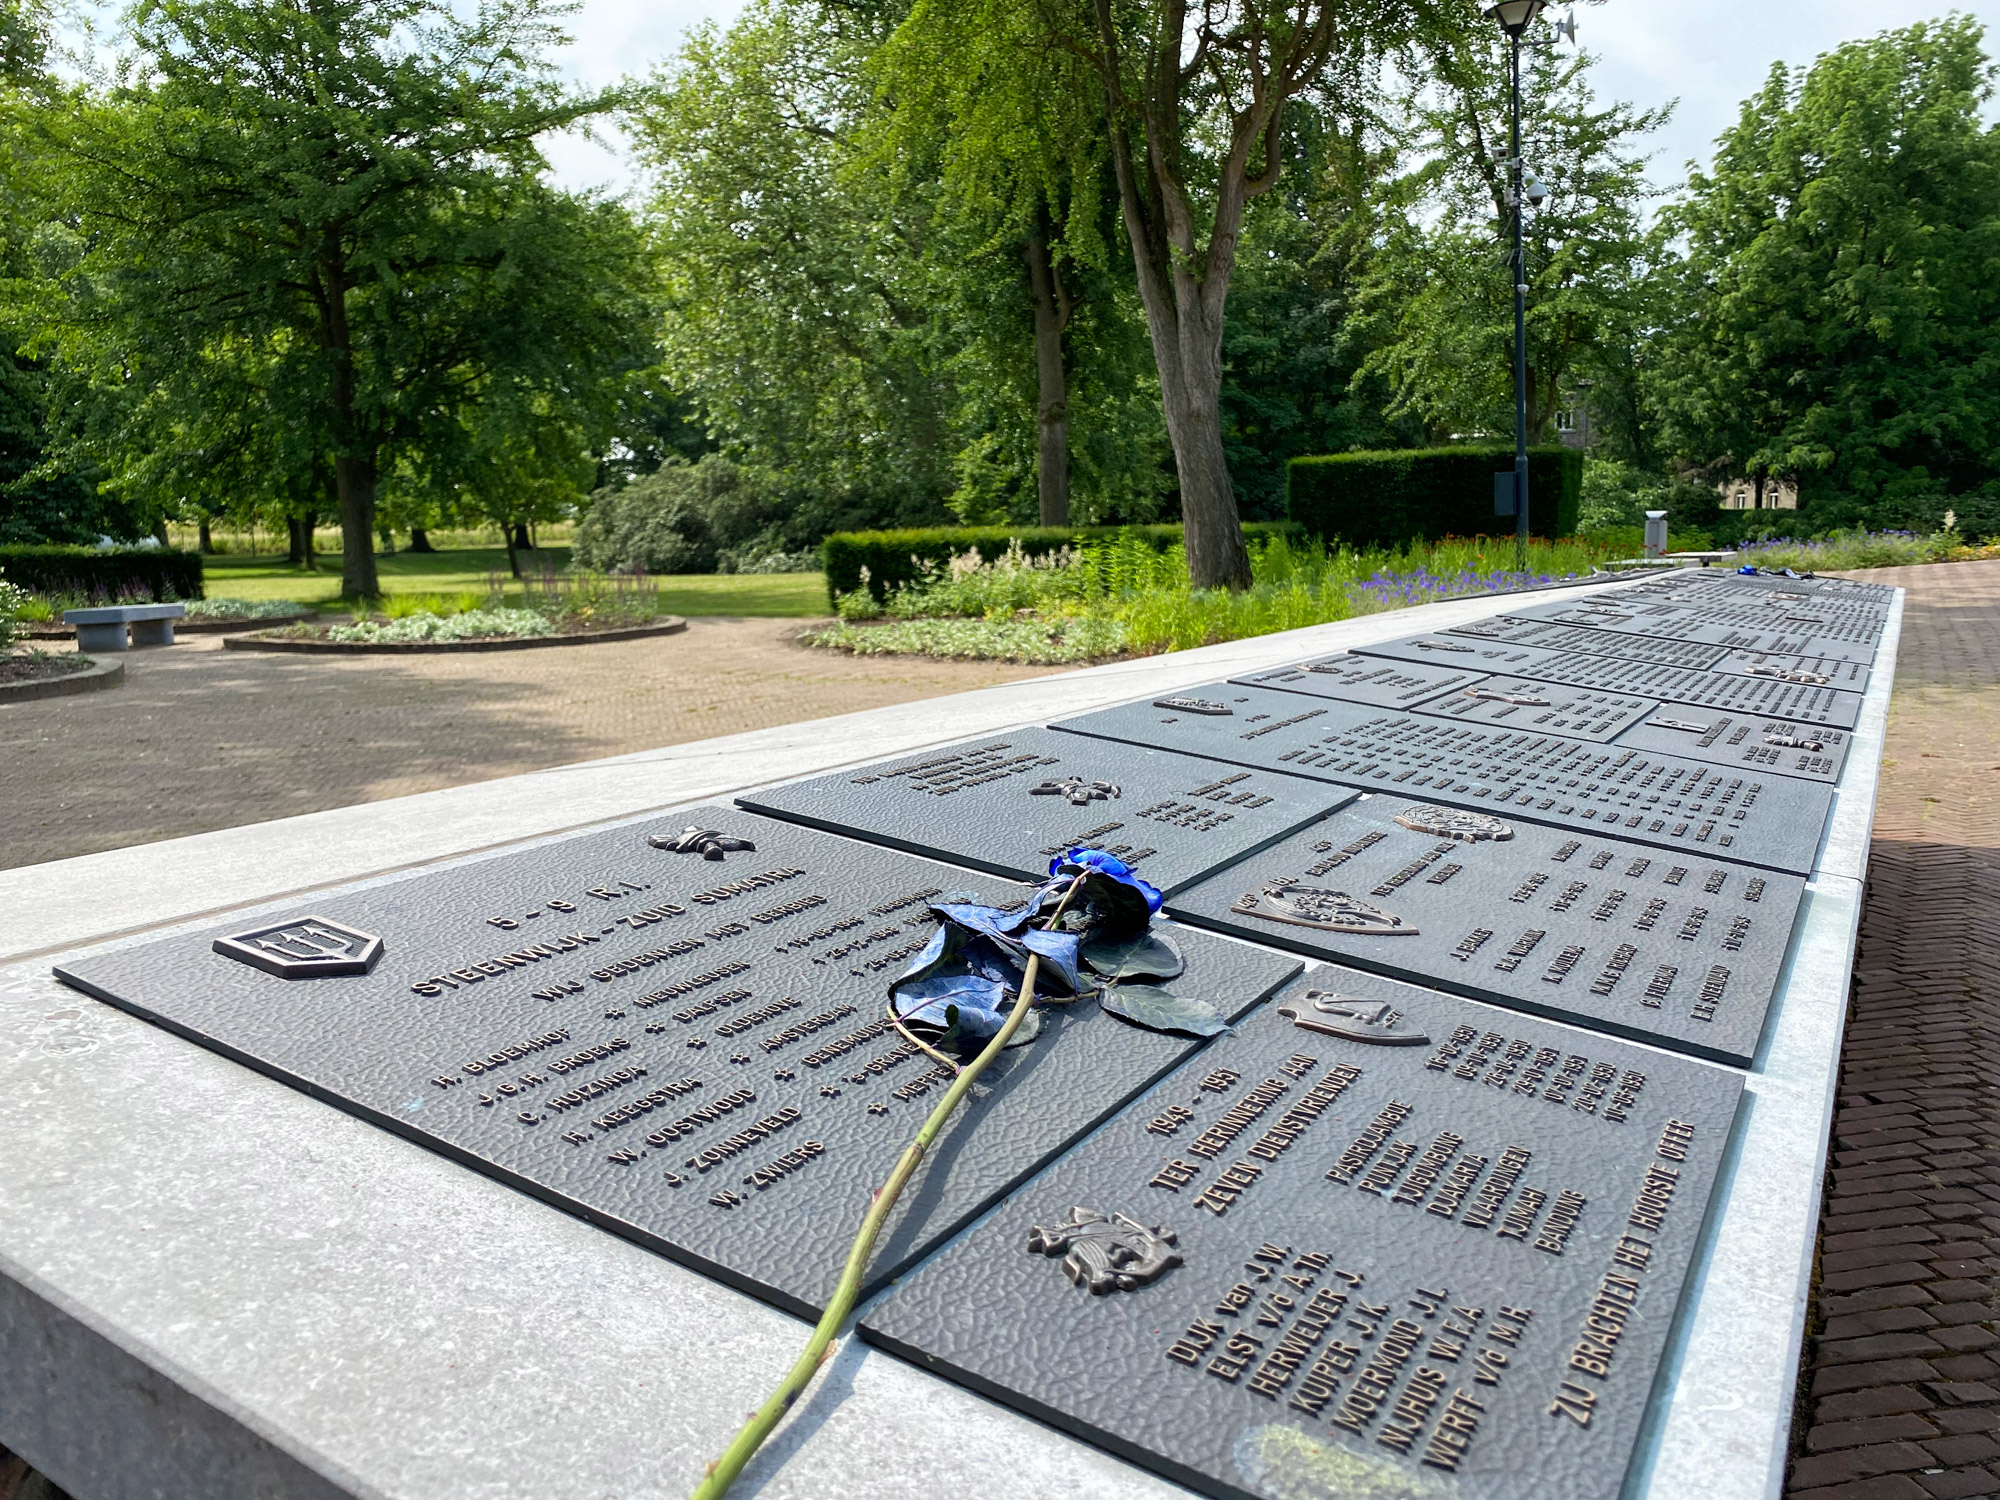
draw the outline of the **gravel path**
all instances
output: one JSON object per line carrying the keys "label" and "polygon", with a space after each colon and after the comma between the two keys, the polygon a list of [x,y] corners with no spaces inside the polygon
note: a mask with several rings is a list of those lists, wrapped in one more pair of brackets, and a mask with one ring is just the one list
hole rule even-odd
{"label": "gravel path", "polygon": [[170,648],[128,652],[126,684],[109,692],[0,706],[0,869],[478,781],[557,765],[941,695],[1049,673],[1048,667],[851,656],[794,645],[803,621],[696,617],[682,634],[634,641],[516,652],[339,658],[223,650],[218,636],[190,637]]}

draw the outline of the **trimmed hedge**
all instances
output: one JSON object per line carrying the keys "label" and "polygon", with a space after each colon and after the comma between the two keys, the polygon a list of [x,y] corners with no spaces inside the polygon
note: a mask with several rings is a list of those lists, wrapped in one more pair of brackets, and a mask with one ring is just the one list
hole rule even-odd
{"label": "trimmed hedge", "polygon": [[[1025,555],[1040,557],[1089,540],[1124,534],[1143,540],[1162,553],[1182,540],[1182,526],[1172,524],[1123,527],[950,527],[833,533],[820,545],[830,601],[861,586],[861,568],[869,569],[871,593],[880,601],[890,589],[919,578],[918,558],[941,566],[975,546],[988,562],[1007,551],[1011,541],[1018,540]],[[1295,531],[1290,522],[1245,524],[1246,539]]]}
{"label": "trimmed hedge", "polygon": [[114,596],[123,589],[145,588],[154,601],[196,599],[204,596],[202,557],[198,553],[165,548],[100,550],[79,546],[0,546],[0,577],[32,592],[43,594],[67,593]]}
{"label": "trimmed hedge", "polygon": [[[1512,535],[1514,521],[1493,515],[1493,474],[1513,468],[1512,448],[1463,447],[1359,452],[1294,458],[1288,468],[1289,517],[1312,536],[1357,547],[1401,546],[1418,539],[1433,541],[1449,536]],[[1582,452],[1558,444],[1529,449],[1530,522],[1536,536],[1573,536],[1578,525],[1583,467]]]}

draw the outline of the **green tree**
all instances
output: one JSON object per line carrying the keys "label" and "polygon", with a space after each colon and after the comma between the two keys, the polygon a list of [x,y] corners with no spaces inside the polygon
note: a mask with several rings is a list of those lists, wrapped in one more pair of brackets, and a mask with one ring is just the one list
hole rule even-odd
{"label": "green tree", "polygon": [[1435,0],[1360,9],[1322,0],[1243,0],[1236,4],[1197,5],[1181,0],[1035,0],[1044,35],[1088,65],[1106,112],[1108,144],[1160,382],[1165,419],[1173,444],[1191,576],[1201,586],[1248,584],[1249,566],[1223,440],[1220,406],[1227,297],[1248,205],[1276,185],[1283,167],[1286,110],[1307,92],[1339,93],[1360,89],[1383,48],[1450,34],[1473,18],[1473,7],[1458,0]]}
{"label": "green tree", "polygon": [[927,523],[947,519],[942,502],[953,486],[953,402],[936,325],[941,296],[927,255],[935,232],[935,179],[895,170],[871,152],[866,128],[875,100],[866,65],[887,30],[862,11],[834,13],[791,0],[763,0],[728,29],[698,28],[649,89],[630,122],[637,150],[653,181],[646,216],[665,284],[662,375],[695,403],[723,450],[806,495],[824,521]]}
{"label": "green tree", "polygon": [[1711,171],[1696,174],[1668,222],[1685,241],[1674,320],[1651,367],[1668,447],[1680,462],[1756,475],[1793,474],[1822,523],[1863,518],[1934,523],[1947,506],[1978,508],[1983,526],[2000,526],[2000,133],[1980,121],[1995,78],[1977,22],[1954,16],[1841,46],[1799,71],[1777,66],[1720,143]]}
{"label": "green tree", "polygon": [[646,298],[635,243],[620,211],[548,189],[536,138],[613,105],[614,96],[573,97],[553,81],[542,55],[556,39],[545,0],[492,0],[469,12],[436,0],[299,0],[251,7],[224,0],[142,0],[129,17],[133,60],[118,86],[100,98],[79,87],[44,114],[44,142],[53,215],[46,341],[105,390],[143,389],[152,443],[207,425],[201,414],[243,359],[258,365],[252,421],[281,430],[286,451],[324,461],[332,475],[343,535],[343,589],[355,596],[377,592],[373,548],[377,486],[386,458],[422,445],[459,442],[480,425],[463,417],[500,386],[594,408],[620,368],[645,362],[637,349]]}
{"label": "green tree", "polygon": [[[1369,349],[1361,372],[1388,381],[1391,415],[1416,418],[1431,441],[1513,432],[1513,328],[1508,148],[1509,74],[1506,42],[1490,27],[1429,54],[1429,65],[1394,113],[1408,169],[1381,188],[1378,245],[1357,300]],[[1527,267],[1527,393],[1529,442],[1542,441],[1557,410],[1576,396],[1580,380],[1604,381],[1646,317],[1647,198],[1641,142],[1671,111],[1597,102],[1589,77],[1591,57],[1540,46],[1522,49],[1523,160],[1548,191],[1544,203],[1528,208],[1524,228]]]}

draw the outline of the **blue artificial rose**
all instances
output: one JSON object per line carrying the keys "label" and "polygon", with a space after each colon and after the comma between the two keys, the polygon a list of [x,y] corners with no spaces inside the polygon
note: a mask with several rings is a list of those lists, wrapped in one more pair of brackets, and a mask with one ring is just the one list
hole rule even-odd
{"label": "blue artificial rose", "polygon": [[1049,872],[1052,877],[1065,876],[1073,877],[1081,871],[1106,878],[1132,890],[1143,898],[1148,917],[1158,912],[1163,901],[1162,893],[1135,873],[1130,865],[1105,851],[1077,846],[1050,862]]}

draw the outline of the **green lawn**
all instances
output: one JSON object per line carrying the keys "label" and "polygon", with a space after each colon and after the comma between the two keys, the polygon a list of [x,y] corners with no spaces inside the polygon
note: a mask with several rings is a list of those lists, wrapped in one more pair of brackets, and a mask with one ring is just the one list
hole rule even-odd
{"label": "green lawn", "polygon": [[[661,608],[673,614],[787,617],[823,617],[829,614],[823,574],[678,575],[659,578]],[[321,555],[317,572],[289,567],[282,555],[226,554],[205,559],[205,591],[212,597],[294,600],[326,611],[340,608],[340,555]],[[430,554],[398,553],[377,558],[378,577],[385,594],[485,592],[495,580],[510,590],[517,588],[508,574],[504,548],[441,550]],[[568,565],[568,548],[548,548],[524,558],[523,569],[563,571]]]}

